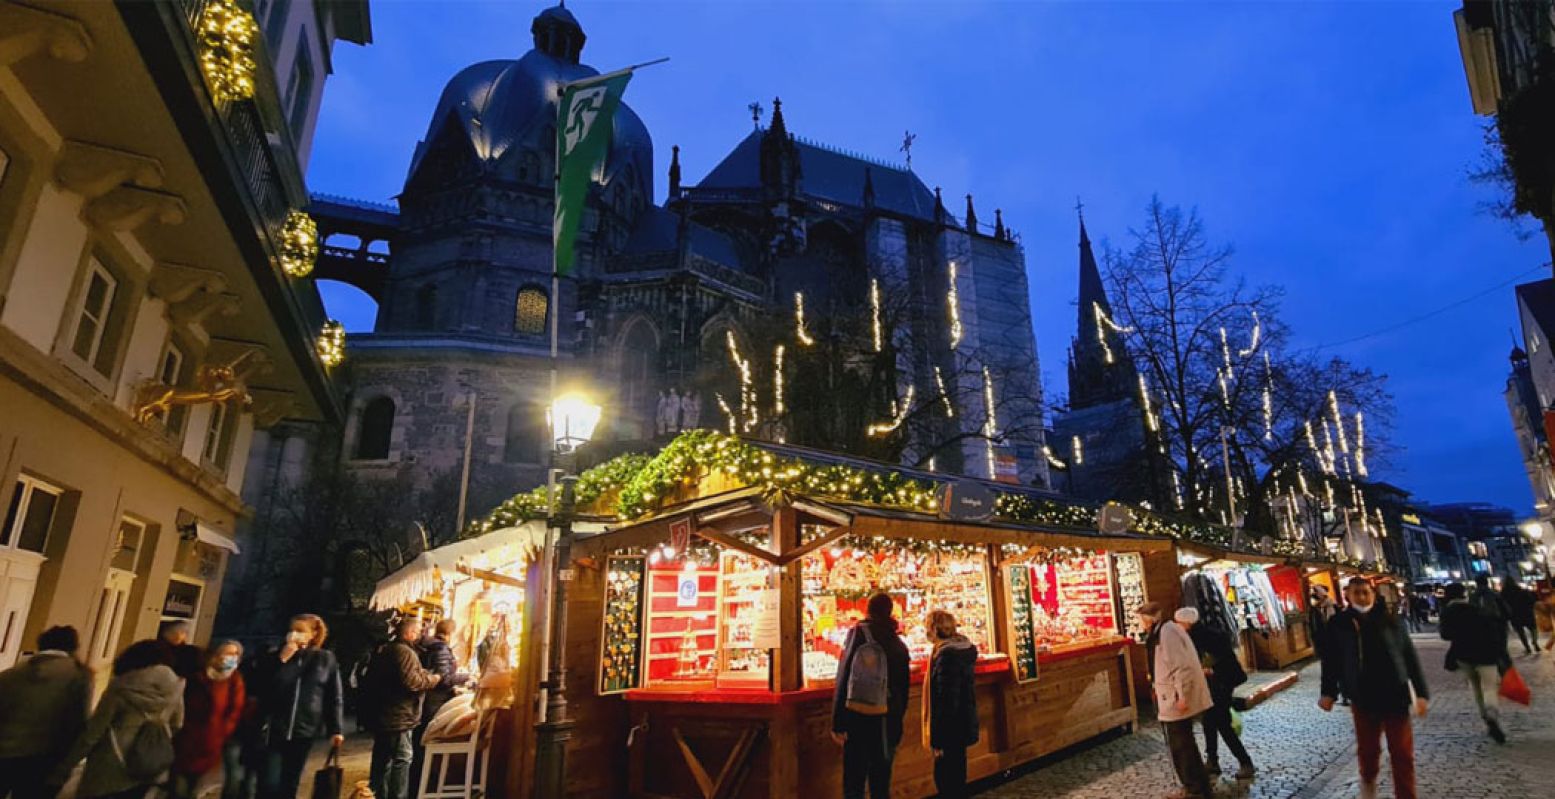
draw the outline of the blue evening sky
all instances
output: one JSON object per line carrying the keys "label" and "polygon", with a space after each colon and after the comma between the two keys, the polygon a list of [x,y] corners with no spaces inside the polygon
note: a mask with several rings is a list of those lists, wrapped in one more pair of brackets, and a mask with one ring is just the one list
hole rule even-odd
{"label": "blue evening sky", "polygon": [[[1045,386],[1064,391],[1064,353],[1073,332],[1076,258],[1075,197],[1081,194],[1092,238],[1125,244],[1151,195],[1199,210],[1213,239],[1236,246],[1235,266],[1252,282],[1286,286],[1285,315],[1301,345],[1320,345],[1365,335],[1469,297],[1521,274],[1530,281],[1548,256],[1541,236],[1520,242],[1512,226],[1480,210],[1492,191],[1466,178],[1482,155],[1482,118],[1473,117],[1451,17],[1456,2],[1081,3],[589,2],[571,3],[588,36],[583,61],[603,70],[664,56],[673,60],[637,75],[626,96],[654,136],[658,200],[665,190],[670,144],[680,144],[686,183],[695,183],[751,129],[746,104],[781,96],[790,130],[808,138],[897,162],[904,129],[915,132],[914,169],[958,213],[970,190],[984,219],[1000,208],[1025,245]],[[1516,306],[1509,286],[1402,329],[1336,348],[1337,353],[1386,373],[1399,408],[1393,438],[1403,449],[1379,475],[1432,502],[1486,500],[1527,512],[1531,499],[1502,397]],[[481,60],[517,57],[530,48],[529,24],[543,3],[374,1],[372,46],[338,45],[308,177],[312,190],[382,201],[395,195],[443,85],[458,69]],[[370,326],[372,308],[349,289],[326,287],[330,311],[354,330]]]}

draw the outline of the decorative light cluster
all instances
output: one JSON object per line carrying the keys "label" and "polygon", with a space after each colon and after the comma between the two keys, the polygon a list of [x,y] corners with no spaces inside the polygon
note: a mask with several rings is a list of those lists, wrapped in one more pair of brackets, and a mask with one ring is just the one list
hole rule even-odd
{"label": "decorative light cluster", "polygon": [[254,17],[234,0],[210,0],[202,12],[196,27],[197,51],[201,70],[213,99],[222,104],[251,98],[255,90],[256,65],[254,43],[260,31]]}
{"label": "decorative light cluster", "polygon": [[880,288],[878,279],[871,278],[870,295],[873,343],[874,352],[883,352],[883,328],[881,318],[881,301]]}
{"label": "decorative light cluster", "polygon": [[1107,331],[1111,331],[1120,334],[1125,334],[1133,332],[1134,328],[1121,326],[1115,323],[1104,311],[1099,302],[1093,302],[1093,314],[1096,322],[1098,342],[1102,349],[1105,363],[1110,364],[1114,363],[1114,354],[1107,341]]}
{"label": "decorative light cluster", "polygon": [[804,346],[810,346],[814,344],[814,340],[807,331],[804,306],[804,295],[800,292],[796,292],[794,296],[795,300],[795,330],[797,340]]}
{"label": "decorative light cluster", "polygon": [[288,216],[281,233],[279,260],[282,269],[289,277],[296,278],[306,277],[313,271],[318,253],[318,232],[316,224],[309,214],[294,209]]}
{"label": "decorative light cluster", "polygon": [[888,422],[868,425],[865,433],[870,437],[876,437],[885,435],[895,431],[901,426],[909,412],[913,402],[915,393],[915,386],[909,385],[904,399],[900,402],[892,400],[892,417]]}
{"label": "decorative light cluster", "polygon": [[960,315],[958,283],[958,272],[956,262],[953,260],[948,263],[948,288],[947,297],[950,328],[950,345],[952,349],[958,347],[963,337],[963,328]]}
{"label": "decorative light cluster", "polygon": [[[654,459],[645,454],[626,454],[584,471],[575,486],[574,498],[580,509],[614,515],[599,506],[602,500],[619,491]],[[544,518],[548,515],[550,503],[547,486],[541,486],[531,491],[515,495],[501,504],[484,519],[471,524],[462,536],[466,538],[500,528],[512,526],[526,520]]]}
{"label": "decorative light cluster", "polygon": [[1027,546],[1019,544],[1006,544],[1001,546],[1001,555],[1004,561],[1012,563],[1034,565],[1062,564],[1083,558],[1092,558],[1100,554],[1095,551],[1077,547],[1064,546],[1058,547],[1036,546]]}
{"label": "decorative light cluster", "polygon": [[316,350],[321,362],[327,367],[335,367],[344,361],[346,334],[343,324],[332,319],[325,322],[316,341]]}

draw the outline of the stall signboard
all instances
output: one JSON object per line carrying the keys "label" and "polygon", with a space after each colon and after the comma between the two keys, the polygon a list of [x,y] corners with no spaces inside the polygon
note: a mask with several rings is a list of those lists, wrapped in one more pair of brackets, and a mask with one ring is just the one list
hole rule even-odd
{"label": "stall signboard", "polygon": [[778,608],[779,592],[774,589],[768,589],[761,592],[756,602],[757,613],[752,632],[752,647],[759,649],[778,649],[781,645],[780,622]]}
{"label": "stall signboard", "polygon": [[670,547],[676,554],[683,554],[689,549],[691,533],[691,521],[688,517],[670,523]]}
{"label": "stall signboard", "polygon": [[981,484],[970,481],[953,481],[941,485],[937,491],[939,514],[941,518],[959,521],[983,521],[992,517],[995,511],[996,499],[993,493]]}
{"label": "stall signboard", "polygon": [[1126,507],[1109,501],[1098,510],[1097,526],[1099,531],[1109,534],[1119,534],[1126,533],[1134,523],[1132,512]]}
{"label": "stall signboard", "polygon": [[617,693],[639,687],[642,652],[641,626],[644,582],[644,558],[636,557],[611,557],[607,563],[598,691],[601,695]]}
{"label": "stall signboard", "polygon": [[676,603],[679,608],[692,608],[697,607],[700,598],[699,583],[699,574],[695,572],[686,572],[679,575],[676,590]]}

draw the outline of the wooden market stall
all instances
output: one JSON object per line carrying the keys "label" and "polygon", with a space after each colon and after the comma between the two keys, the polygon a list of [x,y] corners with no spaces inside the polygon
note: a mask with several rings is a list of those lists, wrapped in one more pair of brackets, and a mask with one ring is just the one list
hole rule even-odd
{"label": "wooden market stall", "polygon": [[929,646],[921,622],[929,609],[950,609],[982,653],[976,669],[982,740],[968,753],[971,779],[992,775],[1109,731],[1132,728],[1137,718],[1128,611],[1148,598],[1175,605],[1176,578],[1171,539],[992,521],[951,521],[926,513],[754,488],[700,498],[682,496],[653,514],[577,543],[565,655],[573,731],[568,757],[568,794],[579,797],[788,797],[840,795],[840,750],[829,738],[833,685],[841,644],[872,591],[891,592],[915,666],[905,736],[896,758],[896,796],[932,795],[932,756],[919,741],[918,696]]}
{"label": "wooden market stall", "polygon": [[1182,593],[1186,604],[1191,598],[1201,611],[1201,621],[1226,629],[1237,645],[1239,658],[1246,670],[1279,669],[1313,656],[1314,648],[1307,612],[1309,590],[1305,572],[1299,562],[1287,557],[1248,552],[1192,542],[1178,541],[1178,562],[1182,569]]}

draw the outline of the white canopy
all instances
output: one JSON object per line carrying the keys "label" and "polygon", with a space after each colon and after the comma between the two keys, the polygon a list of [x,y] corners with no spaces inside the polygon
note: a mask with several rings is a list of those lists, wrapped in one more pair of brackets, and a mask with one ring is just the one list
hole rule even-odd
{"label": "white canopy", "polygon": [[[437,576],[455,576],[459,566],[495,571],[522,561],[532,553],[542,550],[546,544],[547,528],[544,520],[529,520],[512,527],[497,529],[477,537],[458,541],[423,552],[397,570],[378,581],[369,605],[372,610],[393,609],[418,600],[438,590]],[[603,528],[599,525],[574,523],[574,531],[580,533],[600,532]]]}

